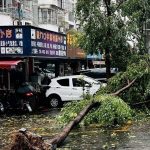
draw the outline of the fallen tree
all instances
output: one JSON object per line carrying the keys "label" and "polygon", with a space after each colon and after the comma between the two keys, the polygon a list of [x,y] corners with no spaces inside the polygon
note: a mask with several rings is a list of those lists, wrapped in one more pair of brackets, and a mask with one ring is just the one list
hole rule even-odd
{"label": "fallen tree", "polygon": [[95,107],[97,107],[101,104],[98,102],[92,102],[87,106],[79,113],[77,117],[66,126],[61,133],[52,139],[50,140],[42,140],[44,139],[40,136],[33,134],[35,133],[30,132],[25,129],[21,129],[17,132],[14,133],[13,140],[11,147],[8,149],[13,150],[27,150],[25,149],[32,150],[53,150],[57,148],[65,139],[68,135],[72,128],[77,125],[90,110]]}
{"label": "fallen tree", "polygon": [[[93,101],[83,109],[74,119],[75,120],[70,121],[68,125],[64,128],[62,132],[54,137],[53,139],[45,140],[42,137],[35,134],[24,129],[21,129],[17,132],[15,132],[12,139],[13,139],[13,141],[11,145],[8,149],[11,150],[27,150],[25,149],[32,150],[54,150],[65,140],[69,133],[76,125],[80,123],[80,122],[88,112],[94,108],[99,107],[100,103],[101,102],[97,102]],[[129,82],[128,83],[125,87],[121,89],[114,93],[111,94],[113,95],[117,95],[121,92],[125,90],[131,86],[135,81],[135,78],[133,81]]]}

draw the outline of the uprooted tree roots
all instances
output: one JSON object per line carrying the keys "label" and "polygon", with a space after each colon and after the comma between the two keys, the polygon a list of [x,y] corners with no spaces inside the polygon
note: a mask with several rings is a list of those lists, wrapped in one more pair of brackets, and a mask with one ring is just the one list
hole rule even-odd
{"label": "uprooted tree roots", "polygon": [[23,128],[19,130],[20,131],[14,133],[12,138],[13,140],[12,144],[11,145],[8,149],[9,150],[55,150],[59,144],[60,145],[63,142],[68,135],[72,128],[80,122],[83,118],[92,108],[96,107],[101,104],[98,102],[92,102],[82,110],[75,119],[68,124],[61,133],[52,139],[48,140],[43,140],[43,138],[42,137],[35,134],[31,132],[27,131]]}
{"label": "uprooted tree roots", "polygon": [[51,145],[47,143],[47,142],[42,139],[42,137],[28,131],[23,131],[19,130],[18,132],[13,133],[12,138],[13,139],[12,144],[8,147],[5,149],[14,150],[51,150]]}

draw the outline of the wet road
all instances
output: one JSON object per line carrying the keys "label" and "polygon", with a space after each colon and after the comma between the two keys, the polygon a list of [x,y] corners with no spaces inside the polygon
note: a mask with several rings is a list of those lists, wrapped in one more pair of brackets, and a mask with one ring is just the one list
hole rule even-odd
{"label": "wet road", "polygon": [[[73,130],[66,139],[62,146],[58,149],[67,150],[121,150],[150,150],[150,119],[147,119],[147,120],[136,123],[132,125],[127,125],[121,128],[110,130],[112,129],[107,129],[105,130],[101,128],[94,126],[94,125],[90,127],[83,127],[76,129]],[[1,116],[0,117],[0,150],[3,150],[4,146],[10,142],[9,139],[10,135],[12,131],[17,130],[23,127],[45,137],[51,137],[55,135],[57,133],[62,131],[58,125],[56,123],[54,119],[55,115],[59,113],[59,110],[53,110],[41,114],[25,115]]]}

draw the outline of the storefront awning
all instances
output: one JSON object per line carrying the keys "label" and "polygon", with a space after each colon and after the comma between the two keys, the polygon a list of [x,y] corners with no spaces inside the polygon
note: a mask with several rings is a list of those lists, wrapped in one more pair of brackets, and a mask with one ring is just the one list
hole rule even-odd
{"label": "storefront awning", "polygon": [[0,69],[9,69],[13,68],[20,62],[22,61],[20,60],[7,60],[9,61],[5,60],[4,61],[0,61]]}

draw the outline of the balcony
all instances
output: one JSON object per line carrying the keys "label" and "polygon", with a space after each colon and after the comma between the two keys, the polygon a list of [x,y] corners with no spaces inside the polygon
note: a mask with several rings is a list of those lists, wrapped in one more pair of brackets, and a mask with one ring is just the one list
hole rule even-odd
{"label": "balcony", "polygon": [[21,8],[20,13],[19,15],[18,7],[16,6],[14,6],[10,4],[11,5],[9,5],[6,7],[0,7],[0,14],[3,14],[8,15],[14,19],[19,19],[19,17],[26,19],[32,20],[33,16],[31,15],[33,15],[32,10],[32,8],[25,7]]}

